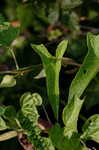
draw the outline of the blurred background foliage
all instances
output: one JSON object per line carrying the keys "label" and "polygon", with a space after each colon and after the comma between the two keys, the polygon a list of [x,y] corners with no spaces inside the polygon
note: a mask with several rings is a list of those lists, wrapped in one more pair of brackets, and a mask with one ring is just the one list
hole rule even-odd
{"label": "blurred background foliage", "polygon": [[[33,78],[40,72],[42,68],[41,61],[38,55],[33,51],[31,47],[31,43],[39,44],[42,43],[47,47],[52,54],[54,55],[57,44],[63,39],[68,39],[69,41],[68,48],[66,53],[64,57],[68,57],[73,59],[76,63],[81,64],[87,52],[86,37],[87,32],[91,32],[95,34],[99,33],[99,0],[89,0],[91,1],[83,0],[24,0],[0,0],[0,26],[3,18],[4,18],[6,22],[10,23],[12,27],[20,27],[20,32],[15,40],[10,44],[13,48],[14,54],[15,54],[18,66],[20,68],[28,67],[22,72],[17,72],[13,56],[9,50],[9,48],[0,47],[0,80],[2,80],[4,74],[8,71],[10,71],[10,74],[14,74],[17,79],[17,83],[15,87],[11,88],[6,88],[0,89],[0,104],[8,105],[13,104],[19,110],[19,98],[25,91],[37,92],[41,95],[44,101],[43,102],[46,107],[49,118],[52,114],[52,112],[49,108],[49,104],[47,98],[45,79],[42,74],[38,79]],[[96,78],[91,82],[84,94],[87,95],[82,111],[82,113],[86,118],[95,113],[99,113],[99,74],[97,74]],[[62,109],[66,103],[66,100],[68,95],[68,91],[70,84],[76,73],[79,67],[71,65],[63,65],[60,75],[60,96],[61,100],[60,117]],[[9,149],[22,149],[16,141],[16,139],[0,143],[0,150]],[[46,119],[43,108],[40,109],[42,118]],[[8,34],[5,38],[0,36],[0,38],[8,39],[12,36]],[[53,119],[51,120],[54,124],[54,118],[50,117]]]}

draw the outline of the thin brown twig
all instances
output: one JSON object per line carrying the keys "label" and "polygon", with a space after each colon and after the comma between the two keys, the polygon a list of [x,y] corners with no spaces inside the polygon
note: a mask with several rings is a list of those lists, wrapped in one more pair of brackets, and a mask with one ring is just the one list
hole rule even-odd
{"label": "thin brown twig", "polygon": [[[42,65],[43,64],[39,64],[37,65],[33,65],[23,68],[18,69],[20,70],[13,70],[5,71],[1,71],[0,74],[13,74],[16,75],[14,74],[21,75],[28,72],[32,71],[34,68],[35,67],[41,67]],[[82,65],[76,62],[72,59],[67,57],[63,57],[62,59],[57,59],[54,57],[52,58],[50,59],[55,59],[61,61],[62,65],[62,66],[66,67],[67,65],[71,65],[79,67]]]}

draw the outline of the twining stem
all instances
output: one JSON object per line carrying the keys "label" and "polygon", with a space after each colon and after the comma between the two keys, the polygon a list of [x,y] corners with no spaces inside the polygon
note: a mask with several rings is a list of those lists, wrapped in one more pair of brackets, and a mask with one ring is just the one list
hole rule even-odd
{"label": "twining stem", "polygon": [[[18,74],[18,75],[26,73],[34,70],[39,70],[37,69],[41,70],[43,67],[43,65],[41,64],[36,64],[38,65],[33,65],[18,69],[19,70],[14,70],[4,71],[0,71],[0,74]],[[67,57],[63,57],[62,59],[58,59],[56,60],[61,60],[61,64],[63,67],[67,67],[67,65],[70,65],[79,67],[83,64],[80,64],[76,62],[72,59]],[[54,57],[53,59],[55,59]],[[97,68],[99,68],[98,66]],[[67,70],[66,72],[68,72]]]}
{"label": "twining stem", "polygon": [[42,103],[42,107],[44,111],[44,112],[49,123],[49,124],[53,124],[52,123],[49,117],[44,105]]}

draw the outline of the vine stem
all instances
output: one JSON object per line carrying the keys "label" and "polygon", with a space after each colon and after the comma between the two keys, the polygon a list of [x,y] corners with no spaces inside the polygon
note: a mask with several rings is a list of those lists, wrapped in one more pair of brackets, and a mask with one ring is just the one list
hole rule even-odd
{"label": "vine stem", "polygon": [[44,111],[44,112],[49,123],[49,124],[53,124],[52,123],[49,117],[44,105],[42,103],[42,107]]}
{"label": "vine stem", "polygon": [[15,63],[16,69],[19,70],[19,66],[17,60],[16,61],[16,56],[15,55],[12,47],[9,47],[9,49],[11,53]]}

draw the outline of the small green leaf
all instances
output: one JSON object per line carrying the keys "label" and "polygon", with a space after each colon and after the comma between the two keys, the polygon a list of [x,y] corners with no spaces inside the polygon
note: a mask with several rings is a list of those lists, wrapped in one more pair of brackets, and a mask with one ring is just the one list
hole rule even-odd
{"label": "small green leaf", "polygon": [[29,92],[27,92],[23,94],[20,99],[20,104],[22,108],[25,104],[29,103],[29,98],[31,101],[31,93]]}
{"label": "small green leaf", "polygon": [[37,93],[33,93],[32,95],[33,99],[33,103],[37,106],[40,106],[42,104],[42,100],[41,96]]}
{"label": "small green leaf", "polygon": [[0,84],[0,88],[8,87],[12,87],[16,85],[16,81],[14,77],[15,76],[9,75],[5,75],[3,78],[3,79]]}
{"label": "small green leaf", "polygon": [[16,112],[14,107],[12,106],[9,106],[5,107],[5,108],[3,116],[8,119],[14,119],[16,116]]}
{"label": "small green leaf", "polygon": [[39,79],[47,77],[46,76],[45,71],[46,70],[42,69],[39,74],[34,77],[34,79]]}
{"label": "small green leaf", "polygon": [[21,24],[21,28],[22,30],[27,28],[32,22],[33,19],[34,21],[34,14],[33,10],[34,10],[32,5],[30,4],[32,3],[29,3],[25,4],[19,4],[16,10],[17,16],[18,19]]}
{"label": "small green leaf", "polygon": [[29,92],[27,92],[23,94],[20,99],[21,110],[24,116],[29,118],[30,120],[31,121],[35,123],[37,123],[39,116],[36,106],[38,106],[42,104],[42,100],[41,96],[37,93],[30,94],[32,93]]}
{"label": "small green leaf", "polygon": [[11,26],[9,22],[0,22],[0,47],[5,47],[10,45],[13,40],[16,40],[14,39],[18,36],[19,30],[19,29],[17,26],[16,28]]}
{"label": "small green leaf", "polygon": [[55,29],[49,32],[48,33],[48,39],[49,41],[54,40],[62,36],[63,33],[61,33],[63,32],[58,29]]}
{"label": "small green leaf", "polygon": [[61,42],[58,46],[56,51],[56,55],[55,57],[51,55],[43,44],[39,45],[32,44],[32,48],[40,55],[43,65],[46,75],[47,92],[48,93],[49,101],[52,107],[54,114],[56,118],[57,119],[58,119],[59,103],[59,75],[61,67],[61,60],[63,56],[64,52],[65,53],[67,46],[67,42],[68,44],[67,40],[65,40]]}
{"label": "small green leaf", "polygon": [[58,2],[56,3],[51,3],[48,11],[48,20],[50,24],[54,24],[58,21],[59,17],[59,6]]}
{"label": "small green leaf", "polygon": [[63,0],[61,6],[63,9],[67,10],[72,9],[80,5],[82,2],[81,0]]}
{"label": "small green leaf", "polygon": [[8,107],[4,107],[4,113],[2,115],[5,120],[7,126],[11,129],[19,129],[20,128],[19,123],[17,119],[17,117],[15,109],[13,106],[6,106]]}
{"label": "small green leaf", "polygon": [[3,130],[7,129],[8,128],[4,120],[0,117],[0,131]]}
{"label": "small green leaf", "polygon": [[0,142],[3,141],[8,140],[17,136],[17,132],[15,131],[10,131],[5,133],[4,133],[0,135]]}
{"label": "small green leaf", "polygon": [[83,126],[82,131],[83,129],[83,135],[80,137],[84,140],[93,140],[97,142],[98,144],[99,142],[99,114],[98,114],[91,116],[85,123]]}
{"label": "small green leaf", "polygon": [[23,94],[20,99],[20,105],[23,107],[30,104],[29,103],[31,104],[29,105],[34,104],[32,105],[37,105],[38,106],[42,104],[42,100],[41,96],[37,93],[30,94],[32,93],[29,92],[27,92]]}
{"label": "small green leaf", "polygon": [[75,98],[74,96],[70,103],[67,104],[63,112],[63,119],[65,126],[64,131],[64,135],[70,137],[71,137],[71,136],[73,132],[77,132],[77,123],[80,110],[83,104],[84,100],[80,100],[76,95]]}

